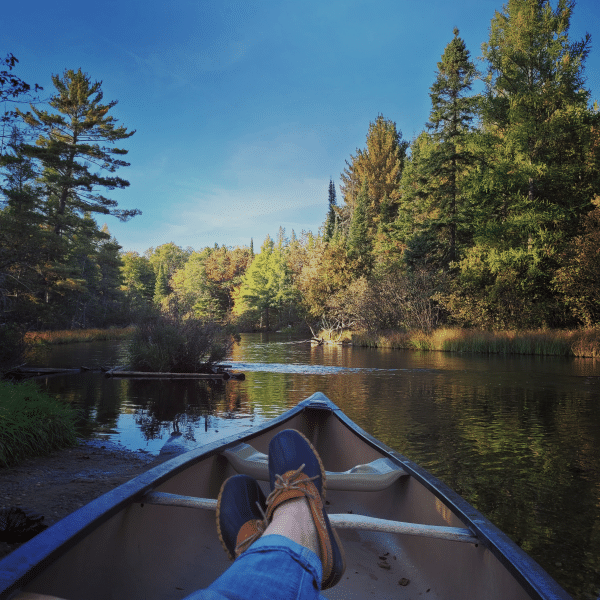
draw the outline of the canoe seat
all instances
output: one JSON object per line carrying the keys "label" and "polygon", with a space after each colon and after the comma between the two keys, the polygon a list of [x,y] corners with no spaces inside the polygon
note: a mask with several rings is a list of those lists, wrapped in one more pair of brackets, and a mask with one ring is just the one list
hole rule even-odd
{"label": "canoe seat", "polygon": [[[334,472],[326,471],[326,489],[346,491],[380,491],[386,489],[401,477],[409,474],[388,458],[381,458],[366,464],[358,465],[345,472]],[[269,481],[268,462],[268,457],[248,444],[241,443],[227,450],[222,453],[238,473],[246,474],[260,481]]]}

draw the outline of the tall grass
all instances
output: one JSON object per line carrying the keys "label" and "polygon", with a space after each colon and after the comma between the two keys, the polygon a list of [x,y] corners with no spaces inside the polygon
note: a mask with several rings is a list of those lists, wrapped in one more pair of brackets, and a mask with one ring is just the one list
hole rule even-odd
{"label": "tall grass", "polygon": [[59,344],[79,342],[86,342],[100,340],[114,340],[131,338],[135,331],[135,327],[128,327],[124,328],[92,329],[82,329],[53,331],[33,332],[27,332],[24,337],[26,343],[31,344],[38,344],[42,343],[55,344]]}
{"label": "tall grass", "polygon": [[494,332],[475,330],[445,328],[436,330],[429,333],[418,331],[406,332],[358,333],[352,335],[352,344],[369,347],[385,347],[389,348],[494,354],[551,355],[555,356],[600,357],[600,329],[572,330],[543,330]]}
{"label": "tall grass", "polygon": [[0,467],[12,466],[25,458],[46,454],[53,450],[76,445],[76,422],[77,416],[75,410],[68,405],[51,397],[38,389],[35,383],[27,382],[16,384],[0,380]]}

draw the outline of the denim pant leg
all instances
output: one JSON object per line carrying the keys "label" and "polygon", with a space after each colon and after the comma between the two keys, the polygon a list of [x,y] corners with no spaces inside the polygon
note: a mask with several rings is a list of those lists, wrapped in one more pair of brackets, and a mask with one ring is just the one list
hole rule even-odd
{"label": "denim pant leg", "polygon": [[314,552],[282,536],[276,535],[266,535],[255,542],[248,550],[238,557],[228,570],[205,589],[196,591],[184,600],[319,600],[325,600],[320,594],[320,585],[322,578],[322,567],[321,562]]}

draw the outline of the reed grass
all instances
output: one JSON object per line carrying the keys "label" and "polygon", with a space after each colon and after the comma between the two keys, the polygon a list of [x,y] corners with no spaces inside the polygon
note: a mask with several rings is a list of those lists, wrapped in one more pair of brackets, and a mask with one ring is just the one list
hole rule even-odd
{"label": "reed grass", "polygon": [[404,349],[493,354],[506,354],[589,357],[600,357],[600,328],[574,330],[542,330],[494,332],[474,330],[445,328],[427,332],[418,331],[406,332],[387,332],[373,333],[359,332],[352,335],[352,343],[359,346]]}
{"label": "reed grass", "polygon": [[76,445],[76,425],[77,413],[73,408],[41,391],[34,382],[13,383],[0,380],[0,468],[14,465],[25,458],[47,454],[53,450]]}
{"label": "reed grass", "polygon": [[82,329],[51,331],[33,332],[27,332],[24,337],[26,343],[31,344],[59,344],[105,340],[127,339],[132,337],[135,331],[135,327],[131,326],[124,328],[92,329]]}

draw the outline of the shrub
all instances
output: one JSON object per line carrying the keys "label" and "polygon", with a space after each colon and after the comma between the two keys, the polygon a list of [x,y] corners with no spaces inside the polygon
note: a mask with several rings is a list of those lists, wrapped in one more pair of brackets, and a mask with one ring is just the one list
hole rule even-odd
{"label": "shrub", "polygon": [[139,325],[131,340],[129,347],[130,366],[133,370],[153,372],[187,372],[191,373],[206,371],[211,364],[221,361],[226,357],[234,341],[233,336],[222,326],[214,322],[191,317],[182,317],[169,314],[158,314],[147,319]]}

